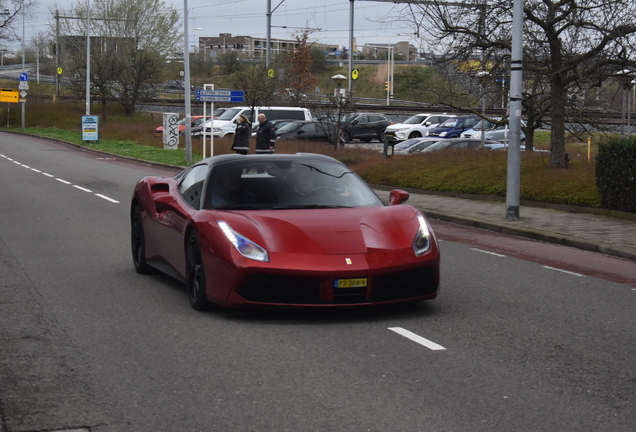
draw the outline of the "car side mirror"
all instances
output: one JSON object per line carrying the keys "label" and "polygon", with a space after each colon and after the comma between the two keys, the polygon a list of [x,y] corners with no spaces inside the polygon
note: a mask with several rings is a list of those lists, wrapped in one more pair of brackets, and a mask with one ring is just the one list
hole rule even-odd
{"label": "car side mirror", "polygon": [[409,193],[403,190],[395,189],[390,191],[389,202],[389,206],[397,205],[401,204],[405,202],[409,199]]}
{"label": "car side mirror", "polygon": [[425,121],[425,126],[431,126],[432,124],[432,122],[428,121],[426,123]]}
{"label": "car side mirror", "polygon": [[299,135],[301,135],[305,133],[305,131],[303,130],[301,130],[296,133]]}

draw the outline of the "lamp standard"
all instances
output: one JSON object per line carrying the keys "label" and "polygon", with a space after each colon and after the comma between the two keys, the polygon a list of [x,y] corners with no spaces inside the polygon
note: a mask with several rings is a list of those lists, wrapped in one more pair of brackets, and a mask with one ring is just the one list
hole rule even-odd
{"label": "lamp standard", "polygon": [[269,69],[271,57],[271,46],[270,48],[271,40],[271,17],[274,12],[286,1],[282,0],[272,11],[271,6],[271,0],[267,0],[267,26],[266,49],[266,67]]}
{"label": "lamp standard", "polygon": [[[484,87],[485,89],[485,85],[490,78],[490,74],[488,71],[482,70],[475,74],[479,81],[479,86],[480,96],[482,108],[482,116],[485,117],[485,109],[486,101]],[[481,145],[484,145],[485,141],[485,120],[486,119],[482,118],[481,123],[482,127],[481,128]],[[483,68],[483,61],[482,66]]]}

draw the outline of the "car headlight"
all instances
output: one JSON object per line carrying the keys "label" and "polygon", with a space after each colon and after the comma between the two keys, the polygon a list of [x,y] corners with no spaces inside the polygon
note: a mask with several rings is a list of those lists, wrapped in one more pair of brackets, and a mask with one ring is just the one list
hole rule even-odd
{"label": "car headlight", "polygon": [[426,222],[424,216],[420,214],[417,217],[419,223],[419,227],[412,245],[412,247],[417,257],[425,253],[430,249],[431,245],[431,235]]}
{"label": "car headlight", "polygon": [[219,127],[215,127],[211,129],[213,130],[211,131],[215,132],[219,132],[223,129]]}
{"label": "car headlight", "polygon": [[235,231],[224,221],[216,221],[224,234],[239,253],[247,258],[263,262],[269,262],[269,257],[267,251],[255,243]]}
{"label": "car headlight", "polygon": [[441,137],[445,137],[447,134],[446,130],[445,132],[442,132],[438,135]]}

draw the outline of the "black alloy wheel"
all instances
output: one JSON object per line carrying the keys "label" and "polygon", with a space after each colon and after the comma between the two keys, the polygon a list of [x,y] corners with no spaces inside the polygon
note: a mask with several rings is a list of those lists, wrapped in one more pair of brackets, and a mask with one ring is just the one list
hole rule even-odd
{"label": "black alloy wheel", "polygon": [[135,205],[132,210],[131,215],[131,240],[132,256],[135,269],[139,274],[147,274],[152,272],[152,268],[148,264],[145,257],[145,239],[143,225],[139,205]]}
{"label": "black alloy wheel", "polygon": [[206,280],[201,251],[200,244],[197,234],[193,232],[189,235],[186,247],[186,287],[190,303],[193,309],[201,311],[210,309],[211,304],[207,298],[206,291]]}
{"label": "black alloy wheel", "polygon": [[385,137],[385,133],[384,131],[380,133],[379,138],[378,137],[379,142],[384,143]]}
{"label": "black alloy wheel", "polygon": [[342,137],[345,143],[350,142],[352,139],[351,135],[349,131],[343,131],[341,134]]}

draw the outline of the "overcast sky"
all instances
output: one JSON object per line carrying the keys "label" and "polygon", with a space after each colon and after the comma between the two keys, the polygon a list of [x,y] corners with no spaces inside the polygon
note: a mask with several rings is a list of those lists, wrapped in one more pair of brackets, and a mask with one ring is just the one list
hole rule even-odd
{"label": "overcast sky", "polygon": [[[304,28],[315,29],[309,39],[324,43],[335,44],[349,48],[349,16],[350,2],[346,0],[285,0],[272,15],[272,38],[291,39],[293,33],[299,33]],[[189,17],[189,39],[193,45],[199,36],[216,36],[220,33],[229,33],[236,35],[259,37],[266,37],[266,16],[267,0],[188,0]],[[414,31],[404,24],[390,23],[386,16],[395,14],[402,6],[391,3],[362,0],[356,0],[354,4],[354,35],[357,45],[368,43],[385,43],[406,40],[417,46],[417,39],[413,36],[397,35],[402,33],[411,35]],[[68,10],[77,0],[40,0],[33,19],[25,21],[25,39],[29,41],[38,29],[44,30],[48,21],[53,24],[52,15],[49,10],[57,5],[60,11]],[[166,0],[166,4],[172,5],[183,15],[184,1]],[[272,10],[279,4],[281,0],[271,0]],[[17,28],[21,34],[21,24]]]}

